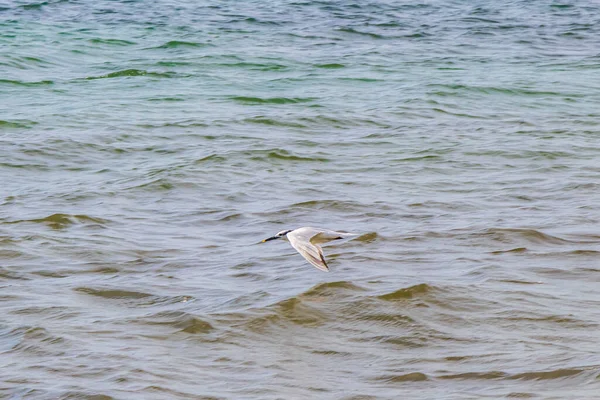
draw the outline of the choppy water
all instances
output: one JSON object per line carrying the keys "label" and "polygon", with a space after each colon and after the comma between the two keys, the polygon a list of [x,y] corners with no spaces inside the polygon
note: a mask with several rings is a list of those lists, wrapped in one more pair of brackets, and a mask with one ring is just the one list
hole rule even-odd
{"label": "choppy water", "polygon": [[[428,1],[424,2],[346,1],[55,1],[7,0],[0,5],[0,397],[19,399],[363,399],[598,398],[600,391],[600,141],[600,3],[588,1]],[[324,249],[333,272],[326,274],[312,268],[285,242],[256,243],[281,229],[314,226],[364,233],[359,239]]]}

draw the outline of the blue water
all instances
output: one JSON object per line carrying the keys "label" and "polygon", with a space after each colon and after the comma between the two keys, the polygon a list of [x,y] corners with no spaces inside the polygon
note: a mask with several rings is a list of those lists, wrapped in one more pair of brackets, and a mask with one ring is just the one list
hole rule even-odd
{"label": "blue water", "polygon": [[[11,1],[0,5],[0,398],[123,399],[367,399],[596,398],[600,390],[599,292],[600,154],[600,3],[580,1],[491,2],[285,1],[255,2]],[[284,242],[258,243],[276,232],[303,226],[313,226],[361,233],[357,239],[323,248],[332,272],[317,271]]]}

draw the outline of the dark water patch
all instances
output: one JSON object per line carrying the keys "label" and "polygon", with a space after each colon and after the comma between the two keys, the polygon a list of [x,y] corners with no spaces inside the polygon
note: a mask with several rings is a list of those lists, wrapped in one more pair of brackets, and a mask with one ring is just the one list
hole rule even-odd
{"label": "dark water patch", "polygon": [[508,321],[523,323],[531,323],[538,326],[541,324],[552,324],[561,325],[568,329],[577,328],[592,328],[597,327],[598,324],[590,323],[574,318],[566,316],[553,315],[545,316],[512,316],[512,312],[496,314],[495,319],[496,317],[499,321],[497,322]]}
{"label": "dark water patch", "polygon": [[352,292],[363,292],[367,290],[348,281],[338,281],[334,282],[325,282],[317,285],[306,291],[298,296],[301,298],[322,297],[341,296],[347,296],[352,294]]}
{"label": "dark water patch", "polygon": [[231,96],[230,99],[239,103],[244,104],[272,104],[276,105],[291,104],[306,103],[311,102],[315,100],[314,98],[288,98],[284,97],[262,98],[257,97],[237,96]]}
{"label": "dark water patch", "polygon": [[401,314],[395,313],[362,313],[364,314],[357,315],[354,319],[357,321],[365,321],[371,324],[376,324],[380,326],[385,326],[404,327],[408,328],[414,325],[414,319],[409,316]]}
{"label": "dark water patch", "polygon": [[237,68],[245,70],[253,71],[284,71],[290,69],[286,65],[274,63],[263,63],[241,62],[237,62],[233,63],[219,63],[213,64],[218,67]]}
{"label": "dark water patch", "polygon": [[328,64],[318,64],[314,65],[315,67],[323,69],[341,69],[346,67],[346,65],[338,63],[330,63]]}
{"label": "dark water patch", "polygon": [[429,84],[428,87],[436,87],[458,91],[462,91],[486,94],[502,94],[514,96],[543,97],[569,97],[580,98],[584,96],[582,93],[566,93],[551,91],[547,91],[518,88],[505,88],[485,86],[473,86],[458,84]]}
{"label": "dark water patch", "polygon": [[282,149],[274,149],[270,150],[257,150],[249,152],[245,152],[246,155],[250,156],[250,159],[254,161],[258,161],[279,162],[283,161],[292,162],[327,162],[330,160],[326,158],[316,157],[308,157],[296,155],[289,151]]}
{"label": "dark water patch", "polygon": [[205,43],[193,42],[173,40],[165,43],[159,46],[155,47],[156,49],[160,49],[185,48],[198,48],[210,46],[210,45]]}
{"label": "dark water patch", "polygon": [[221,315],[219,318],[223,322],[236,327],[243,327],[243,329],[255,333],[265,334],[274,328],[281,329],[287,329],[294,326],[310,327],[311,328],[321,326],[329,320],[329,316],[318,308],[313,306],[306,301],[299,297],[293,297],[262,308],[249,310],[243,313]]}
{"label": "dark water patch", "polygon": [[272,20],[261,20],[254,17],[248,17],[242,20],[244,22],[252,24],[263,25],[271,26],[271,25],[275,26],[279,26],[283,24],[283,22],[276,21]]}
{"label": "dark water patch", "polygon": [[117,46],[121,47],[134,45],[138,43],[132,41],[120,39],[108,38],[94,38],[89,40],[90,43],[97,44],[112,46]]}
{"label": "dark water patch", "polygon": [[150,325],[158,325],[169,326],[177,329],[179,332],[191,334],[204,334],[209,333],[215,329],[210,323],[194,315],[181,311],[164,311],[166,312],[161,312],[137,319],[135,322]]}
{"label": "dark water patch", "polygon": [[528,285],[537,285],[542,284],[542,282],[530,281],[514,279],[500,279],[497,281],[501,282],[513,284]]}
{"label": "dark water patch", "polygon": [[161,97],[157,98],[149,98],[148,101],[153,102],[181,102],[186,101],[186,99],[182,97]]}
{"label": "dark water patch", "polygon": [[280,302],[268,308],[276,310],[277,315],[294,324],[305,326],[318,326],[325,322],[328,318],[326,314],[311,306],[305,303],[302,299],[294,297]]}
{"label": "dark water patch", "polygon": [[419,284],[406,288],[402,288],[393,292],[386,294],[378,296],[379,299],[389,301],[396,301],[403,300],[412,299],[416,297],[421,297],[433,293],[436,289],[436,288],[427,284]]}
{"label": "dark water patch", "polygon": [[392,383],[413,382],[427,381],[429,378],[427,375],[419,372],[414,372],[412,373],[403,374],[397,375],[385,375],[375,378],[376,381],[380,381]]}
{"label": "dark water patch", "polygon": [[340,77],[335,80],[346,81],[363,82],[368,83],[381,82],[385,82],[383,81],[385,80],[376,78],[358,77]]}
{"label": "dark water patch", "polygon": [[576,376],[586,372],[586,369],[568,368],[560,369],[548,371],[531,372],[527,372],[511,375],[509,378],[511,379],[526,380],[548,380],[559,379]]}
{"label": "dark water patch", "polygon": [[62,400],[115,400],[115,398],[111,396],[102,394],[93,393],[77,391],[71,391],[61,394],[59,398]]}
{"label": "dark water patch", "polygon": [[162,124],[148,124],[148,123],[136,125],[138,127],[146,129],[163,128],[171,128],[169,127],[184,128],[206,127],[209,126],[205,123],[194,120],[185,120],[177,122],[166,122]]}
{"label": "dark water patch", "polygon": [[20,81],[18,80],[0,79],[0,85],[13,85],[18,86],[29,87],[44,86],[53,85],[55,82],[51,80],[46,80],[30,82]]}
{"label": "dark water patch", "polygon": [[86,287],[75,288],[75,291],[86,294],[99,297],[110,299],[140,299],[144,298],[153,297],[154,295],[148,293],[132,291],[116,289],[98,289]]}
{"label": "dark water patch", "polygon": [[519,247],[515,248],[506,250],[499,250],[490,252],[490,254],[496,254],[515,253],[524,253],[528,251],[528,249],[524,247]]}
{"label": "dark water patch", "polygon": [[469,372],[454,374],[449,374],[436,376],[437,379],[452,380],[531,380],[542,381],[569,378],[583,374],[593,375],[595,368],[568,368],[545,371],[535,371],[511,374],[501,371],[475,372]]}
{"label": "dark water patch", "polygon": [[30,306],[11,311],[10,314],[19,315],[33,315],[41,317],[42,316],[46,318],[51,317],[55,319],[63,319],[70,318],[74,316],[78,315],[78,313],[72,312],[68,307],[62,306]]}
{"label": "dark water patch", "polygon": [[244,279],[248,279],[252,281],[263,281],[266,277],[265,275],[257,273],[247,272],[239,272],[241,273],[237,273],[231,274],[232,277],[237,278]]}
{"label": "dark water patch", "polygon": [[563,252],[556,253],[556,254],[569,255],[575,255],[592,256],[596,256],[600,255],[600,250],[582,249],[580,250],[574,250]]}
{"label": "dark water patch", "polygon": [[180,75],[175,72],[155,72],[143,70],[135,69],[127,69],[125,70],[117,71],[109,73],[104,75],[96,76],[90,76],[83,79],[87,80],[108,79],[112,78],[129,77],[137,77],[164,78],[174,78]]}
{"label": "dark water patch", "polygon": [[29,278],[24,274],[20,272],[14,271],[10,269],[5,266],[0,266],[0,278],[14,280],[27,280],[31,279]]}
{"label": "dark water patch", "polygon": [[36,124],[37,126],[38,122],[27,120],[12,121],[8,121],[0,120],[0,130],[4,129],[8,129],[19,128],[28,129],[33,128]]}
{"label": "dark water patch", "polygon": [[404,348],[409,349],[416,348],[420,348],[428,346],[430,339],[427,335],[423,335],[419,334],[419,335],[404,336],[400,335],[380,335],[372,337],[369,337],[366,341],[381,343],[391,345],[395,348]]}
{"label": "dark water patch", "polygon": [[305,128],[306,126],[302,124],[295,122],[291,122],[279,120],[274,119],[260,116],[261,117],[254,117],[245,119],[241,122],[246,123],[264,125],[277,127],[300,128]]}
{"label": "dark water patch", "polygon": [[355,201],[329,200],[312,200],[298,203],[292,204],[287,208],[291,209],[295,208],[308,209],[320,210],[339,211],[344,211],[348,212],[355,211],[362,211],[366,205]]}
{"label": "dark water patch", "polygon": [[226,157],[216,154],[212,154],[199,159],[198,159],[194,161],[194,164],[217,163],[219,164],[224,162],[228,159]]}
{"label": "dark water patch", "polygon": [[347,33],[362,36],[371,38],[376,39],[384,39],[385,37],[386,36],[380,34],[369,32],[362,31],[357,29],[346,27],[342,27],[344,28],[339,28],[335,30],[338,32]]}
{"label": "dark water patch", "polygon": [[[6,250],[0,249],[0,259],[8,260],[9,259],[18,258],[26,256],[22,251],[15,250],[9,249]],[[1,241],[0,241],[1,244],[3,242]]]}
{"label": "dark water patch", "polygon": [[105,288],[79,287],[74,289],[76,292],[104,299],[126,307],[147,307],[182,303],[186,303],[194,300],[194,297],[182,295],[176,296],[161,296],[148,293],[116,288]]}
{"label": "dark water patch", "polygon": [[46,1],[42,2],[25,4],[18,6],[25,10],[39,10],[43,7],[48,5],[50,3]]}
{"label": "dark water patch", "polygon": [[486,372],[467,372],[463,373],[453,374],[440,375],[436,377],[437,379],[450,380],[496,380],[506,378],[511,375],[501,371],[488,371]]}
{"label": "dark water patch", "polygon": [[490,238],[496,241],[507,243],[518,241],[524,241],[536,244],[565,244],[570,243],[570,241],[556,236],[550,235],[534,229],[518,228],[491,228],[482,232],[482,235]]}
{"label": "dark water patch", "polygon": [[20,355],[41,356],[59,357],[65,355],[70,347],[68,342],[63,336],[54,335],[44,328],[32,326],[25,326],[14,329],[8,333],[9,343],[16,343],[10,347],[10,351]]}
{"label": "dark water patch", "polygon": [[75,215],[58,213],[42,218],[36,219],[5,221],[0,223],[1,224],[10,224],[33,223],[44,224],[52,229],[59,230],[64,229],[75,224],[90,225],[90,224],[99,225],[105,225],[109,223],[108,220],[86,215]]}
{"label": "dark water patch", "polygon": [[443,157],[441,157],[437,155],[424,155],[422,156],[410,157],[399,159],[393,160],[393,162],[405,162],[424,161],[436,161],[443,160]]}
{"label": "dark water patch", "polygon": [[152,191],[150,192],[159,191],[169,191],[173,190],[176,186],[172,179],[168,178],[158,178],[156,179],[152,179],[148,181],[139,184],[135,184],[126,188],[126,190],[137,190],[142,189],[146,191]]}
{"label": "dark water patch", "polygon": [[40,270],[36,271],[33,271],[32,274],[44,277],[51,278],[64,278],[68,277],[68,275],[58,271],[52,270]]}
{"label": "dark water patch", "polygon": [[575,6],[571,4],[551,4],[550,6],[551,8],[562,9],[560,10],[565,9],[573,8]]}
{"label": "dark water patch", "polygon": [[343,352],[332,350],[314,350],[310,353],[318,355],[330,356],[347,357],[353,356],[351,352]]}
{"label": "dark water patch", "polygon": [[485,119],[487,118],[479,115],[478,115],[463,113],[453,112],[440,108],[434,107],[436,108],[432,108],[433,111],[444,114],[451,115],[457,117],[473,119]]}

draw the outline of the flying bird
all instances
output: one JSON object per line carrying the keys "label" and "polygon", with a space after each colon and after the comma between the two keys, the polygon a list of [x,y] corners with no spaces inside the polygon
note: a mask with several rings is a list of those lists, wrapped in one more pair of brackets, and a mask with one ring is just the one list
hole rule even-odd
{"label": "flying bird", "polygon": [[262,240],[263,243],[269,241],[277,239],[284,238],[288,240],[293,248],[299,252],[307,261],[317,268],[328,273],[329,269],[324,257],[322,250],[319,244],[326,243],[331,241],[349,238],[359,236],[356,234],[345,232],[340,232],[324,229],[308,227],[304,227],[293,230],[284,230],[269,238]]}

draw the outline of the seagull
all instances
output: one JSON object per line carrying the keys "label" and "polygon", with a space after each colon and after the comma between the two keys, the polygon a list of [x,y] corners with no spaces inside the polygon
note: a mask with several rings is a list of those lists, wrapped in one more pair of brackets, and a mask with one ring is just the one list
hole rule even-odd
{"label": "seagull", "polygon": [[329,242],[335,240],[344,239],[359,236],[356,234],[345,232],[340,232],[324,229],[308,227],[304,227],[293,230],[284,230],[277,233],[276,235],[263,240],[262,243],[280,238],[284,238],[288,240],[293,248],[299,252],[307,261],[317,268],[328,273],[329,269],[323,255],[322,249],[319,244]]}

